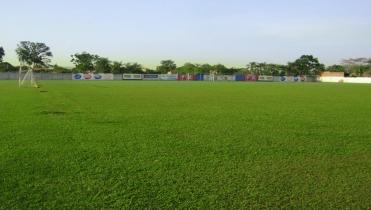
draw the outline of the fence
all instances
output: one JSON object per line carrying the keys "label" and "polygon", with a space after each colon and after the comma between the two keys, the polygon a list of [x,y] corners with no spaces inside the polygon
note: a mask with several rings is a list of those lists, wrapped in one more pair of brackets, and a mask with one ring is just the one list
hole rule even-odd
{"label": "fence", "polygon": [[[207,81],[211,80],[216,81],[244,81],[253,82],[260,81],[273,82],[271,81],[280,82],[314,82],[318,81],[316,77],[303,76],[299,77],[281,76],[272,76],[240,75],[216,75],[212,76],[205,74],[197,74],[193,75],[189,74],[185,75],[177,74],[84,74],[80,73],[74,74],[68,73],[34,72],[34,78],[37,80],[165,80],[172,81],[176,80],[199,81]],[[0,80],[18,80],[18,72],[0,72]]]}
{"label": "fence", "polygon": [[[38,80],[72,80],[72,78],[71,73],[44,73],[46,72],[40,73],[34,72],[33,74],[35,79]],[[0,72],[0,80],[18,80],[18,72]]]}
{"label": "fence", "polygon": [[[262,76],[250,75],[216,75],[212,76],[205,74],[193,74],[195,75],[187,74],[188,75],[176,74],[87,74],[57,73],[45,72],[41,73],[39,72],[35,72],[33,77],[37,80],[167,80],[172,81],[176,80],[183,81],[181,80],[208,81],[228,81],[251,82],[261,81],[270,82],[296,83],[305,82],[324,82],[347,83],[367,83],[371,84],[371,77],[360,77],[356,78],[346,77],[328,77],[306,76],[268,76],[260,75]],[[18,80],[18,72],[0,72],[0,80]]]}

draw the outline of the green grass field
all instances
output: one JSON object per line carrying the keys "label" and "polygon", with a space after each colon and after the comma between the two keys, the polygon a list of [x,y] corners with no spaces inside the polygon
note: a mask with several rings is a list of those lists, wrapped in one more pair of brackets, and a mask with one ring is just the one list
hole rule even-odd
{"label": "green grass field", "polygon": [[17,87],[16,81],[0,81],[0,209],[65,209],[90,208],[159,209],[190,208],[217,209],[222,208],[234,209],[249,208],[371,209],[371,85],[328,84],[233,83],[187,82],[136,82],[114,81],[108,82],[42,81],[39,89]]}

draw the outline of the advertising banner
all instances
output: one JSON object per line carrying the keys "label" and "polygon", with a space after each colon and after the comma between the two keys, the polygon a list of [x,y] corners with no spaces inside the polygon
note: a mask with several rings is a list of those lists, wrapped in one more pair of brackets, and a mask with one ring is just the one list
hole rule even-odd
{"label": "advertising banner", "polygon": [[173,81],[178,79],[178,75],[176,74],[161,74],[160,76],[160,80],[168,80]]}
{"label": "advertising banner", "polygon": [[178,74],[178,80],[183,81],[189,80],[188,79],[188,75],[186,74]]}
{"label": "advertising banner", "polygon": [[305,82],[307,81],[307,77],[305,76],[280,76],[279,79],[279,81],[284,82]]}
{"label": "advertising banner", "polygon": [[142,74],[123,74],[123,80],[142,80]]}
{"label": "advertising banner", "polygon": [[143,80],[159,80],[159,75],[157,74],[143,74]]}
{"label": "advertising banner", "polygon": [[83,76],[83,74],[77,73],[76,74],[72,74],[72,80],[82,80]]}
{"label": "advertising banner", "polygon": [[245,75],[235,75],[235,80],[238,81],[245,81],[246,79]]}
{"label": "advertising banner", "polygon": [[300,82],[301,81],[299,76],[293,76],[292,78],[292,82]]}
{"label": "advertising banner", "polygon": [[93,77],[94,80],[112,80],[114,79],[114,75],[109,73],[104,73],[100,74],[101,73],[97,74],[94,74]]}
{"label": "advertising banner", "polygon": [[199,81],[203,81],[204,79],[204,75],[202,74],[199,74],[195,75],[195,80]]}
{"label": "advertising banner", "polygon": [[211,75],[204,75],[203,78],[204,81],[212,81],[212,77],[214,76]]}
{"label": "advertising banner", "polygon": [[90,73],[74,73],[76,74],[72,74],[72,79],[75,80],[113,80],[114,76],[113,74],[97,73],[98,74]]}
{"label": "advertising banner", "polygon": [[306,82],[307,81],[307,77],[305,76],[300,76],[300,81],[302,82]]}
{"label": "advertising banner", "polygon": [[235,79],[234,80],[234,75],[217,75],[215,79],[215,80],[220,81],[234,81]]}
{"label": "advertising banner", "polygon": [[284,82],[288,82],[290,78],[286,76],[280,76],[280,77],[279,81]]}
{"label": "advertising banner", "polygon": [[249,81],[257,81],[258,80],[258,76],[254,75],[246,75],[246,79],[244,80]]}
{"label": "advertising banner", "polygon": [[196,76],[192,74],[178,74],[178,80],[184,81],[191,80],[195,80],[195,78]]}
{"label": "advertising banner", "polygon": [[258,79],[260,81],[264,81],[269,82],[273,81],[273,76],[267,76],[261,75],[263,76],[259,76]]}

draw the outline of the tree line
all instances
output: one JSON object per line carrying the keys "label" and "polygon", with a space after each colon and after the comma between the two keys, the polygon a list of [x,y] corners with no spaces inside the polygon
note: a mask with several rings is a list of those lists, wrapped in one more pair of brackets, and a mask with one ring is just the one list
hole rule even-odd
{"label": "tree line", "polygon": [[[312,55],[304,55],[292,62],[287,63],[286,65],[261,62],[251,62],[242,68],[233,67],[229,68],[222,64],[211,65],[206,63],[204,64],[186,63],[181,66],[177,66],[173,60],[165,60],[161,61],[159,66],[154,69],[144,68],[141,64],[134,62],[130,62],[124,63],[120,61],[112,61],[108,58],[86,52],[76,53],[71,56],[71,61],[75,67],[70,69],[55,65],[50,65],[52,54],[49,47],[43,43],[38,43],[26,41],[22,41],[17,45],[16,52],[21,66],[31,68],[35,71],[52,72],[85,72],[108,73],[122,74],[123,73],[150,73],[165,74],[170,72],[175,73],[185,74],[189,73],[194,74],[208,74],[211,72],[219,74],[249,74],[262,75],[285,76],[310,75],[319,75],[322,71],[343,72],[348,76],[362,76],[366,73],[371,74],[371,58],[366,58],[344,59],[341,64],[329,66],[320,63],[318,59]],[[4,48],[0,46],[0,71],[17,71],[20,66],[14,66],[9,63],[2,61],[5,54]]]}

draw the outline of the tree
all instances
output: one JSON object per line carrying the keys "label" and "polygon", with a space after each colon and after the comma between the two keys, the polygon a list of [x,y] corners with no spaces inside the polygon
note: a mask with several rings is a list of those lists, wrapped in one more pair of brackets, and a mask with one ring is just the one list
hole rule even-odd
{"label": "tree", "polygon": [[260,75],[260,70],[257,62],[250,62],[247,66],[247,68],[249,72],[250,73],[256,75]]}
{"label": "tree", "polygon": [[50,48],[43,43],[38,43],[26,41],[23,41],[19,43],[17,47],[16,52],[21,63],[21,65],[27,65],[33,69],[38,66],[40,67],[41,66],[46,67],[50,63],[52,55]]}
{"label": "tree", "polygon": [[351,58],[349,59],[343,59],[342,63],[345,69],[345,71],[346,75],[355,76],[364,76],[362,75],[366,72],[369,72],[371,67],[370,66],[371,59],[363,58]]}
{"label": "tree", "polygon": [[93,71],[94,69],[94,64],[97,58],[99,58],[99,56],[91,54],[86,52],[81,52],[83,53],[77,53],[73,55],[71,55],[72,59],[71,60],[75,65],[75,70],[79,71],[77,72]]}
{"label": "tree", "polygon": [[213,70],[217,72],[216,73],[220,74],[224,74],[228,73],[228,68],[222,64],[217,64],[213,66]]}
{"label": "tree", "polygon": [[68,69],[60,66],[56,64],[55,64],[52,69],[54,72],[63,73],[70,73],[73,71],[70,69]]}
{"label": "tree", "polygon": [[123,68],[122,69],[123,65],[122,62],[114,61],[112,64],[111,69],[112,67],[112,72],[117,74],[122,73],[124,73]]}
{"label": "tree", "polygon": [[304,55],[302,56],[294,62],[288,64],[289,68],[289,70],[288,74],[291,75],[317,75],[322,71],[326,68],[325,67],[324,64],[321,64],[318,59],[311,55]]}
{"label": "tree", "polygon": [[345,67],[342,65],[331,65],[333,66],[329,66],[325,69],[328,71],[333,72],[345,72]]}
{"label": "tree", "polygon": [[5,57],[5,52],[3,48],[3,47],[0,46],[0,64],[3,60],[4,55]]}
{"label": "tree", "polygon": [[200,65],[189,63],[185,63],[183,66],[179,67],[176,69],[177,73],[182,73],[180,74],[189,73],[199,73],[201,72],[200,67]]}
{"label": "tree", "polygon": [[288,75],[288,66],[286,65],[282,65],[278,64],[276,65],[278,73],[279,74],[275,74],[275,76],[284,76]]}
{"label": "tree", "polygon": [[99,57],[95,59],[95,71],[98,73],[112,73],[111,62],[108,58]]}
{"label": "tree", "polygon": [[138,74],[143,73],[143,68],[140,64],[136,63],[125,63],[124,66],[124,73],[129,73],[136,74],[136,73]]}
{"label": "tree", "polygon": [[364,73],[369,72],[371,71],[371,65],[350,65],[346,67],[346,72],[345,70],[346,75],[351,76],[357,77],[361,77],[364,76]]}
{"label": "tree", "polygon": [[229,72],[230,74],[234,74],[243,72],[244,69],[242,68],[231,67],[233,68],[229,68]]}
{"label": "tree", "polygon": [[149,68],[145,68],[144,70],[143,68],[143,73],[150,74],[160,74],[162,73],[157,70]]}
{"label": "tree", "polygon": [[0,62],[0,72],[6,72],[17,71],[17,68],[11,65],[10,63],[6,62]]}
{"label": "tree", "polygon": [[203,64],[199,67],[200,73],[207,74],[209,74],[212,70],[213,72],[213,67],[209,64]]}
{"label": "tree", "polygon": [[174,61],[170,60],[163,60],[162,62],[161,60],[161,65],[157,67],[157,70],[164,74],[171,72],[174,72],[175,71],[177,67]]}

